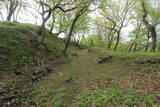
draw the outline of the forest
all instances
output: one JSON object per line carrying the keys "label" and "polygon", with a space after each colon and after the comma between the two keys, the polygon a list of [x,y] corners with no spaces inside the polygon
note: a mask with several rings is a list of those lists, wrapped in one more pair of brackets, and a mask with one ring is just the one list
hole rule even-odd
{"label": "forest", "polygon": [[0,0],[0,107],[160,107],[160,0]]}

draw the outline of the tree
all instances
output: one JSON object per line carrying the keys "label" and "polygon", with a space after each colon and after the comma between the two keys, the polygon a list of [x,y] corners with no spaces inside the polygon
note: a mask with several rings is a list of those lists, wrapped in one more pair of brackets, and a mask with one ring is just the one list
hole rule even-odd
{"label": "tree", "polygon": [[[22,7],[24,7],[26,6],[22,3],[25,1],[21,0],[0,0],[0,5],[2,5],[2,7],[5,7],[3,8],[7,10],[7,15],[6,19],[7,21],[11,21],[12,16],[13,17],[13,21],[17,21],[18,15]],[[2,13],[0,11],[1,18],[4,20]]]}
{"label": "tree", "polygon": [[146,9],[147,1],[146,0],[142,0],[140,1],[141,3],[143,13],[142,20],[145,25],[150,33],[151,33],[152,41],[151,51],[154,52],[156,51],[157,35],[156,30],[156,25],[155,24],[151,24],[147,19],[148,15],[147,8]]}
{"label": "tree", "polygon": [[[102,25],[106,27],[104,28],[111,30],[110,35],[112,34],[114,35],[116,32],[117,36],[116,42],[114,50],[117,50],[119,42],[120,42],[120,37],[121,39],[120,35],[121,35],[122,28],[127,26],[127,21],[126,19],[128,18],[127,15],[129,11],[130,7],[131,9],[134,4],[135,3],[130,0],[125,0],[125,2],[123,2],[119,1],[119,4],[115,2],[111,1],[112,2],[107,3],[107,6],[103,6],[102,8],[102,12],[101,14],[103,18],[104,22],[105,20],[105,26],[104,24]],[[112,43],[113,37],[113,36],[110,36],[110,40],[111,40],[109,44],[108,48],[110,48]],[[110,26],[111,25],[113,26]]]}
{"label": "tree", "polygon": [[4,21],[4,20],[1,10],[3,6],[2,0],[0,0],[0,16],[3,21]]}
{"label": "tree", "polygon": [[19,0],[8,0],[8,5],[9,5],[7,19],[5,20],[10,21],[11,19],[11,18],[16,10],[18,6],[19,2]]}
{"label": "tree", "polygon": [[38,7],[42,9],[42,12],[38,12],[41,14],[42,18],[42,23],[39,29],[38,34],[41,35],[42,35],[42,34],[44,31],[46,23],[51,16],[52,12],[57,8],[57,5],[54,5],[53,7],[45,2],[41,0],[38,0],[40,1],[36,1],[39,3],[40,7]]}
{"label": "tree", "polygon": [[61,52],[66,56],[67,56],[67,52],[66,52],[68,48],[72,34],[74,30],[76,23],[81,16],[87,11],[89,6],[90,6],[90,1],[88,0],[84,1],[80,1],[80,3],[76,5],[78,5],[78,7],[74,17],[70,27],[69,32],[67,36],[64,50]]}
{"label": "tree", "polygon": [[[46,1],[46,2],[43,0],[43,1],[41,0],[36,1],[39,3],[42,10],[42,11],[41,13],[39,12],[41,14],[42,18],[42,23],[38,32],[39,35],[42,35],[42,32],[45,32],[42,30],[44,30],[46,23],[49,19],[51,16],[52,15],[54,19],[54,15],[51,14],[55,14],[53,13],[58,9],[59,9],[65,13],[66,12],[72,11],[72,10],[76,9],[76,7],[72,7],[72,5],[74,5],[74,2],[70,1],[66,1],[62,0],[52,1],[53,0],[49,1]],[[63,8],[67,5],[69,7],[71,7],[73,8],[69,8],[65,9]]]}

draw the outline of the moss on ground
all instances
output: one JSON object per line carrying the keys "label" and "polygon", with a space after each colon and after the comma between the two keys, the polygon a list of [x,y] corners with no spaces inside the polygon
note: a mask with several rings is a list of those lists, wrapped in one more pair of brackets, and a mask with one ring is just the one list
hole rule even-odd
{"label": "moss on ground", "polygon": [[44,46],[42,45],[37,45],[41,42],[42,38],[42,37],[37,34],[38,30],[38,28],[36,25],[28,24],[23,24],[11,22],[0,22],[0,52],[1,50],[0,57],[0,62],[1,70],[17,69],[17,68],[31,63],[31,59],[34,57],[40,57],[44,59],[49,59],[53,60],[53,59],[61,56],[61,52],[64,47],[62,40],[51,34],[50,35],[48,30],[46,30],[45,34],[45,38],[44,43],[48,48],[50,51],[51,52],[46,52],[46,50]]}
{"label": "moss on ground", "polygon": [[[7,104],[16,104],[14,105],[21,104],[32,104],[32,101],[29,100],[32,99],[32,95],[33,95],[37,92],[38,88],[34,87],[33,86],[35,81],[46,75],[50,72],[53,72],[54,67],[56,66],[54,62],[56,60],[60,61],[61,59],[59,58],[65,59],[66,58],[62,58],[62,54],[61,53],[64,47],[63,41],[59,38],[50,33],[46,28],[45,33],[45,38],[43,43],[46,45],[49,50],[48,52],[45,47],[41,44],[40,43],[42,39],[42,36],[39,36],[37,32],[38,32],[39,27],[35,25],[29,24],[25,24],[13,22],[0,22],[0,95],[0,106],[7,106]],[[36,65],[39,64],[38,66]]]}
{"label": "moss on ground", "polygon": [[[39,86],[43,86],[44,90],[39,93],[40,96],[47,96],[46,99],[47,99],[43,104],[39,101],[38,105],[42,105],[46,106],[57,107],[63,106],[68,107],[87,107],[96,105],[96,107],[110,107],[115,106],[120,107],[131,107],[135,106],[146,107],[153,107],[151,106],[160,107],[160,86],[160,82],[159,77],[160,79],[159,68],[159,62],[156,60],[160,60],[159,56],[146,55],[130,56],[114,56],[111,62],[107,62],[103,64],[98,64],[96,60],[100,57],[100,53],[87,53],[88,50],[78,51],[80,56],[71,58],[72,62],[64,65],[57,69],[56,73],[50,75],[42,81],[37,84]],[[157,61],[156,63],[149,63],[152,59]],[[35,100],[36,99],[40,98],[35,96]],[[68,82],[65,80],[72,80]]]}
{"label": "moss on ground", "polygon": [[[148,53],[142,53],[128,54],[117,52],[98,50],[92,53],[88,53],[87,50],[77,50],[74,46],[70,51],[74,53],[78,53],[78,56],[73,56],[68,58],[66,63],[61,63],[65,58],[60,59],[61,56],[61,52],[64,47],[62,40],[48,33],[46,29],[46,38],[44,42],[48,48],[49,48],[50,52],[46,52],[45,48],[41,45],[36,45],[37,41],[40,41],[42,38],[37,34],[38,28],[37,26],[29,24],[25,24],[6,22],[0,22],[0,66],[1,72],[0,77],[2,81],[0,81],[0,94],[2,86],[8,92],[4,94],[3,90],[3,96],[15,97],[11,101],[3,103],[0,95],[0,104],[3,104],[13,106],[18,106],[22,107],[27,106],[54,107],[89,107],[87,106],[108,107],[116,106],[129,107],[137,106],[144,107],[160,107],[160,71],[160,57],[158,54]],[[46,61],[45,63],[50,63],[51,67],[56,65],[51,61],[57,58],[59,59],[57,62],[59,66],[55,67],[57,68],[49,74],[44,76],[43,78],[39,78],[36,82],[32,82],[32,75],[33,72],[34,76],[37,72],[33,69],[29,69],[26,71],[22,69],[19,70],[24,71],[23,75],[16,75],[12,72],[17,69],[22,67],[27,64],[29,66],[32,62],[32,57],[38,57]],[[98,60],[100,56],[105,54],[109,54],[113,55],[113,59],[109,62],[98,64]],[[33,42],[33,44],[30,44],[30,38]],[[31,75],[25,74],[25,73],[29,73]]]}

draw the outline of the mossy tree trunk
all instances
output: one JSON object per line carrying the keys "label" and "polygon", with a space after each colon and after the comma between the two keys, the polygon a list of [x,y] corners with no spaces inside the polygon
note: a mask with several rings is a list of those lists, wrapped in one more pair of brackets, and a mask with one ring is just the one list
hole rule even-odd
{"label": "mossy tree trunk", "polygon": [[155,52],[156,50],[157,37],[156,30],[156,26],[152,24],[151,25],[147,19],[148,14],[147,11],[145,4],[145,2],[143,1],[141,1],[143,11],[144,15],[142,16],[142,20],[145,25],[150,33],[151,33],[152,44],[151,48],[151,52]]}
{"label": "mossy tree trunk", "polygon": [[146,53],[148,51],[149,45],[150,33],[148,31],[147,37],[147,41],[145,51]]}

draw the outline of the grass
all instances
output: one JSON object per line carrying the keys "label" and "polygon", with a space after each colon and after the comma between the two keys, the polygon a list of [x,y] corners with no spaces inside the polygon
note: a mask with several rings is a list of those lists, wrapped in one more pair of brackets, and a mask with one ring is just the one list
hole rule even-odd
{"label": "grass", "polygon": [[[48,33],[50,32],[46,30],[45,35],[46,37],[44,41],[45,45],[48,47],[51,52],[49,53],[46,52],[44,47],[41,45],[37,46],[36,43],[37,42],[39,41],[40,42],[42,37],[37,34],[38,30],[38,28],[36,25],[28,24],[23,24],[11,22],[0,22],[0,51],[3,53],[0,53],[0,62],[1,70],[9,70],[17,69],[17,68],[31,63],[31,59],[34,57],[40,57],[43,59],[47,59],[45,58],[52,60],[58,57],[62,56],[61,53],[64,46],[63,41],[58,38]],[[33,41],[33,43],[32,43],[29,41]]]}
{"label": "grass", "polygon": [[[70,56],[66,59],[61,57],[61,52],[64,46],[63,42],[60,39],[49,34],[46,29],[46,38],[44,42],[52,52],[46,53],[43,46],[36,47],[31,45],[31,48],[28,48],[29,44],[29,36],[34,41],[38,41],[42,38],[37,35],[38,27],[34,25],[29,24],[25,24],[6,22],[0,22],[0,58],[1,58],[0,62],[1,70],[3,71],[0,75],[3,81],[0,84],[6,86],[4,87],[9,87],[9,93],[7,93],[8,96],[13,95],[17,95],[18,98],[9,103],[15,106],[29,106],[52,107],[86,107],[90,106],[105,107],[112,107],[116,106],[129,107],[137,106],[144,107],[153,107],[151,106],[160,107],[160,67],[159,65],[160,59],[159,53],[146,53],[142,52],[136,53],[114,52],[100,49],[92,53],[88,53],[87,50],[79,50],[72,46],[69,51],[73,53],[78,53],[78,57]],[[26,63],[28,64],[32,63],[31,56],[38,57],[55,67],[56,70],[52,71],[53,72],[41,78],[33,84],[25,81],[25,79],[29,79],[31,75],[15,75],[13,70],[20,70],[22,73],[25,70],[17,69],[23,67]],[[111,54],[114,58],[109,62],[107,62],[102,64],[98,64],[99,56]],[[52,62],[55,58],[60,61],[60,64],[56,65]],[[30,73],[34,72],[34,69],[29,69],[24,73]],[[61,64],[63,60],[65,63]],[[0,98],[1,101],[1,95]]]}
{"label": "grass", "polygon": [[96,106],[100,107],[109,106],[114,106],[112,105],[119,106],[123,106],[127,105],[131,106],[138,105],[145,106],[145,104],[155,104],[156,101],[153,96],[145,96],[147,97],[136,95],[138,93],[134,91],[132,92],[131,90],[130,92],[126,94],[124,93],[118,88],[112,87],[114,88],[110,88],[106,90],[100,90],[88,91],[82,92],[76,96],[75,101],[75,105],[77,105],[83,107],[88,107],[88,105],[95,103]]}
{"label": "grass", "polygon": [[57,37],[49,33],[49,32],[46,28],[44,44],[49,48],[50,52],[46,52],[46,49],[41,45],[36,45],[36,43],[40,42],[42,38],[42,37],[37,34],[39,27],[35,25],[31,24],[20,23],[12,22],[0,22],[0,73],[0,93],[2,90],[2,92],[6,90],[7,88],[7,94],[3,95],[0,95],[0,105],[3,105],[3,101],[1,101],[4,96],[16,96],[17,98],[13,101],[12,101],[8,104],[22,104],[20,103],[27,104],[32,98],[32,91],[38,90],[37,89],[37,88],[32,86],[34,85],[31,82],[33,78],[33,77],[32,73],[36,71],[35,70],[39,69],[35,66],[33,68],[34,60],[35,59],[39,59],[39,60],[44,62],[46,66],[50,66],[53,61],[58,60],[66,60],[66,59],[62,57],[61,53],[64,47],[63,41]]}
{"label": "grass", "polygon": [[94,47],[96,48],[92,48],[95,49],[97,51],[101,51],[97,53],[99,53],[99,55],[106,55],[104,54],[110,55],[123,57],[124,55],[124,57],[127,56],[125,57],[132,56],[138,56],[142,55],[145,56],[143,55],[150,56],[156,56],[156,57],[160,55],[160,52],[152,52],[146,51],[148,52],[143,51],[131,52],[130,53],[122,51],[116,50],[118,51],[108,50],[104,48]]}
{"label": "grass", "polygon": [[[141,56],[136,57],[132,56],[121,57],[115,56],[112,61],[104,64],[98,64],[97,61],[99,54],[91,53],[90,54],[85,51],[79,52],[80,56],[78,57],[72,57],[72,62],[69,63],[57,68],[57,72],[48,76],[37,84],[38,86],[42,86],[44,87],[41,93],[38,93],[42,96],[46,96],[48,95],[46,103],[45,101],[44,106],[49,106],[58,107],[62,106],[69,107],[87,107],[92,105],[96,105],[98,107],[110,106],[108,107],[116,106],[120,106],[124,107],[128,105],[132,107],[133,106],[137,105],[141,107],[159,106],[159,97],[160,92],[158,91],[160,84],[159,75],[156,74],[160,71],[155,70],[159,67],[155,64],[151,65],[150,68],[145,64],[143,65],[136,64],[136,62]],[[69,83],[64,82],[70,78],[73,78]],[[142,58],[147,60],[153,57],[151,56]],[[36,95],[34,99],[37,99]]]}

